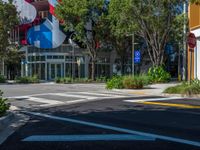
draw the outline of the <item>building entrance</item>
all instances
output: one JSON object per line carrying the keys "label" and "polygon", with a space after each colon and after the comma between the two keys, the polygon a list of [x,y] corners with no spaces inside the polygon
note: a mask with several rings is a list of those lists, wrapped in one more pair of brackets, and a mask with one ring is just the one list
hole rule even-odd
{"label": "building entrance", "polygon": [[64,69],[63,64],[57,63],[52,63],[54,64],[49,64],[49,79],[51,80],[55,80],[53,79],[64,77],[63,72]]}

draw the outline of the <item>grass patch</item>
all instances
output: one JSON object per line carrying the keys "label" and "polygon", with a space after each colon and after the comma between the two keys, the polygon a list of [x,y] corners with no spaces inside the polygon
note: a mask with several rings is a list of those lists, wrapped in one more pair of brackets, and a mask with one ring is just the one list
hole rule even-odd
{"label": "grass patch", "polygon": [[165,93],[172,94],[176,94],[189,95],[189,96],[191,95],[200,94],[200,80],[195,80],[191,81],[191,83],[189,82],[184,82],[180,85],[179,85],[172,87],[167,88],[164,92]]}

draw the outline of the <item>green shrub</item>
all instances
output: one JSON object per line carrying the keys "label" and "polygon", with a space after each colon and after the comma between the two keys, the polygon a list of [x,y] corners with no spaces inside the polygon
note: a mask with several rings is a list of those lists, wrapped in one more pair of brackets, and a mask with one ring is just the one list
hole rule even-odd
{"label": "green shrub", "polygon": [[58,77],[60,78],[56,78],[55,81],[56,83],[60,83],[65,84],[72,83],[72,78],[68,77],[62,78]]}
{"label": "green shrub", "polygon": [[68,77],[64,78],[63,78],[62,82],[63,80],[63,84],[64,83],[68,84],[66,83],[72,83],[72,78]]}
{"label": "green shrub", "polygon": [[5,83],[6,81],[5,77],[2,75],[0,75],[0,83]]}
{"label": "green shrub", "polygon": [[138,76],[133,76],[135,77],[131,76],[126,76],[125,78],[124,76],[123,83],[124,88],[129,89],[139,89],[143,88],[144,84],[143,79]]}
{"label": "green shrub", "polygon": [[55,81],[57,83],[61,83],[61,78],[56,78]]}
{"label": "green shrub", "polygon": [[7,99],[4,99],[3,97],[3,93],[4,92],[0,91],[0,117],[4,115],[7,111],[9,108],[9,104],[6,103]]}
{"label": "green shrub", "polygon": [[39,80],[37,76],[32,76],[34,77],[18,77],[16,80],[17,83],[25,83],[23,84],[32,83],[39,83]]}
{"label": "green shrub", "polygon": [[143,79],[143,84],[146,85],[152,84],[151,78],[147,75],[146,74],[142,74],[135,77],[139,77],[142,81]]}
{"label": "green shrub", "polygon": [[106,86],[107,89],[112,89],[117,88],[115,89],[120,89],[124,88],[123,83],[123,77],[121,76],[114,76],[109,80],[107,81]]}
{"label": "green shrub", "polygon": [[200,80],[194,80],[190,82],[184,82],[180,85],[178,85],[174,87],[170,87],[165,90],[164,93],[175,94],[182,94],[187,95],[200,94]]}
{"label": "green shrub", "polygon": [[171,75],[166,71],[165,71],[164,67],[160,66],[156,66],[158,67],[153,67],[149,69],[148,74],[148,75],[150,79],[153,83],[162,83],[169,82],[171,77]]}

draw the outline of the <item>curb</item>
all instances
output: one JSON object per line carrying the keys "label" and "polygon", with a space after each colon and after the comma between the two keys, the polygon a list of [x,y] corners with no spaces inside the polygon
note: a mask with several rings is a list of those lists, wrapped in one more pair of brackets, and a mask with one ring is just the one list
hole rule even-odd
{"label": "curb", "polygon": [[19,128],[27,123],[30,118],[30,117],[19,112],[17,111],[20,110],[16,107],[11,107],[13,108],[9,111],[8,112],[6,116],[0,118],[0,145],[11,135]]}
{"label": "curb", "polygon": [[14,113],[10,112],[9,111],[6,115],[6,116],[1,117],[0,120],[0,131],[7,127],[9,123],[10,125],[10,121],[11,123],[12,121],[15,117]]}

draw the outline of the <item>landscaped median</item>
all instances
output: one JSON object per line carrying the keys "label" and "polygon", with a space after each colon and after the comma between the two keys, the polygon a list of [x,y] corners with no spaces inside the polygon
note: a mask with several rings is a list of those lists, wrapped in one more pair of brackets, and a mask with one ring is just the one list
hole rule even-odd
{"label": "landscaped median", "polygon": [[163,66],[156,66],[149,69],[148,74],[141,74],[137,75],[119,76],[114,76],[109,80],[107,81],[106,86],[107,89],[141,89],[150,84],[157,83],[165,83],[169,82],[171,78],[170,74],[166,71],[165,70]]}
{"label": "landscaped median", "polygon": [[139,75],[141,76],[113,76],[112,79],[109,80],[106,84],[106,88],[109,89],[141,89],[146,85],[150,84],[150,81],[148,76],[144,75]]}
{"label": "landscaped median", "polygon": [[183,96],[200,96],[200,80],[194,80],[192,81],[184,82],[180,84],[173,87],[170,87],[166,89],[163,93],[170,94],[181,94]]}

